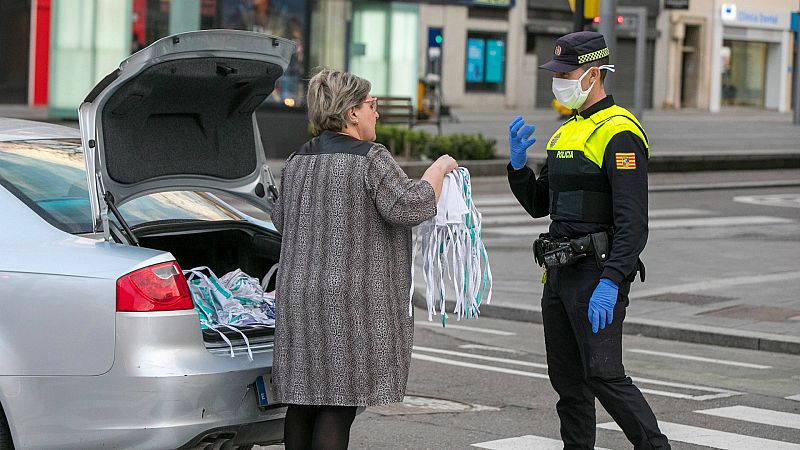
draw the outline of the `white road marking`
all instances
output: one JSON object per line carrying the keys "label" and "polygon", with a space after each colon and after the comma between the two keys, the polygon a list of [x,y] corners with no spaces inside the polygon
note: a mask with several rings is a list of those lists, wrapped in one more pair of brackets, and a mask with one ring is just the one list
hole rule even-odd
{"label": "white road marking", "polygon": [[640,298],[670,293],[693,293],[700,290],[714,289],[749,284],[754,284],[767,283],[799,279],[800,277],[800,271],[785,272],[756,275],[752,275],[718,279],[678,285],[662,288],[639,291],[630,296],[634,298]]}
{"label": "white road marking", "polygon": [[649,229],[696,228],[705,227],[721,227],[743,225],[756,225],[779,224],[794,223],[794,220],[784,218],[768,216],[731,216],[727,217],[718,217],[691,219],[681,219],[659,220],[649,222]]}
{"label": "white road marking", "polygon": [[794,395],[786,397],[786,399],[796,401],[800,401],[800,394],[796,394],[798,395]]}
{"label": "white road marking", "polygon": [[[756,225],[785,224],[795,223],[794,220],[784,218],[767,216],[732,216],[728,217],[719,217],[688,219],[658,219],[649,221],[649,230],[662,229],[699,228]],[[529,236],[536,235],[547,231],[549,227],[545,226],[530,225],[528,226],[502,226],[487,228],[483,230],[484,232],[504,235]]]}
{"label": "white road marking", "polygon": [[458,347],[464,349],[469,349],[484,350],[498,352],[514,354],[523,354],[525,353],[518,350],[499,347],[481,345],[477,344],[463,344]]}
{"label": "white road marking", "polygon": [[510,364],[531,367],[546,369],[547,365],[546,364],[523,361],[480,355],[466,353],[454,351],[433,348],[420,346],[413,346],[413,350],[449,355],[494,362]]}
{"label": "white road marking", "polygon": [[[747,450],[758,449],[781,450],[800,450],[800,444],[761,438],[691,426],[667,422],[658,422],[659,428],[671,441],[675,441],[727,450]],[[616,431],[622,431],[615,422],[597,424],[598,428]]]}
{"label": "white road marking", "polygon": [[[478,210],[482,213],[482,226],[516,225],[549,224],[550,220],[549,217],[537,218],[532,218],[521,206],[515,207],[500,207],[494,206]],[[678,208],[674,209],[657,209],[648,211],[650,219],[659,218],[709,215],[715,214],[713,211],[687,208]]]}
{"label": "white road marking", "polygon": [[[710,387],[637,377],[633,379],[636,384],[641,384],[670,387],[703,392],[711,392],[711,394],[697,395],[639,387],[640,392],[666,397],[698,401],[703,401],[733,396],[743,394],[738,392]],[[529,372],[492,366],[485,364],[477,364],[442,358],[412,352],[412,358],[444,364],[529,377],[545,379],[549,379],[548,374]],[[546,364],[477,355],[426,347],[413,346],[415,350],[461,357],[469,359],[473,359],[503,363],[507,364],[546,369]]]}
{"label": "white road marking", "polygon": [[416,359],[431,362],[475,369],[521,376],[544,379],[549,379],[548,375],[544,374],[511,369],[497,367],[485,365],[452,360],[426,355],[416,353],[412,353],[412,359]]}
{"label": "white road marking", "polygon": [[709,210],[694,209],[688,208],[676,208],[674,209],[659,209],[649,210],[649,218],[675,217],[690,216],[713,215],[717,213]]}
{"label": "white road marking", "polygon": [[627,349],[628,352],[658,356],[680,359],[712,363],[724,365],[734,366],[757,369],[769,369],[773,366],[739,362],[709,358],[695,356],[664,352],[640,349]]}
{"label": "white road marking", "polygon": [[[532,449],[541,450],[563,450],[563,445],[562,441],[533,435],[522,436],[472,444],[472,447],[482,448],[496,450],[528,450]],[[599,447],[595,447],[596,450],[609,450]]]}
{"label": "white road marking", "polygon": [[800,414],[796,414],[738,405],[737,406],[725,407],[694,411],[697,413],[739,420],[756,423],[781,427],[796,429],[800,429]]}
{"label": "white road marking", "polygon": [[483,196],[473,197],[474,203],[479,210],[484,206],[500,206],[515,205],[519,205],[517,199],[512,195],[502,195],[500,196]]}
{"label": "white road marking", "polygon": [[481,226],[487,226],[516,225],[525,225],[533,223],[547,224],[549,227],[550,220],[548,217],[538,218],[533,218],[526,213],[521,214],[501,215],[489,215],[482,212]]}
{"label": "white road marking", "polygon": [[415,321],[415,325],[420,326],[425,326],[436,327],[441,328],[445,330],[450,329],[461,330],[465,330],[480,333],[491,334],[505,336],[513,336],[517,333],[505,331],[490,329],[468,326],[452,325],[448,324],[443,328],[440,322]]}
{"label": "white road marking", "polygon": [[518,213],[526,217],[531,218],[528,214],[520,204],[510,205],[511,206],[503,205],[494,205],[482,207],[478,205],[479,212],[485,216],[491,214],[509,214]]}
{"label": "white road marking", "polygon": [[738,196],[733,198],[733,201],[743,203],[767,206],[789,207],[800,208],[800,194],[790,194],[785,194],[764,195],[748,196]]}

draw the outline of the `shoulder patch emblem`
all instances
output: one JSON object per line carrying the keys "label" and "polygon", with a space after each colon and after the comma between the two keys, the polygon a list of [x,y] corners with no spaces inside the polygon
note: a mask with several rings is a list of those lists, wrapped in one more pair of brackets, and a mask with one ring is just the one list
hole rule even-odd
{"label": "shoulder patch emblem", "polygon": [[616,169],[629,170],[636,170],[636,164],[635,153],[615,153]]}
{"label": "shoulder patch emblem", "polygon": [[554,135],[549,143],[549,146],[552,147],[554,146],[561,136],[561,134],[560,132]]}

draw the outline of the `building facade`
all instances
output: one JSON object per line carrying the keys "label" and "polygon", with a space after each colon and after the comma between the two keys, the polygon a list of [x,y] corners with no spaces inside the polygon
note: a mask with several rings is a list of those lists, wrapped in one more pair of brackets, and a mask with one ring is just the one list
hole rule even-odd
{"label": "building facade", "polygon": [[655,106],[674,109],[693,108],[715,112],[725,108],[738,107],[775,110],[782,112],[789,111],[791,103],[792,37],[790,30],[791,11],[797,11],[798,3],[794,0],[690,0],[688,9],[664,11],[658,21],[659,38],[656,65],[665,69],[656,71],[653,94]]}
{"label": "building facade", "polygon": [[[305,80],[319,65],[349,71],[372,81],[374,95],[408,97],[415,100],[424,93],[419,82],[438,79],[442,102],[450,107],[547,108],[552,102],[551,75],[537,68],[551,57],[555,38],[574,29],[567,0],[1,0],[0,9],[0,102],[47,106],[50,116],[73,118],[82,99],[92,86],[133,52],[173,33],[212,28],[232,28],[268,33],[296,40],[299,50],[269,102],[291,108],[304,106]],[[624,12],[631,7],[646,7],[647,25],[644,108],[690,108],[712,111],[733,107],[787,111],[791,108],[793,36],[790,30],[790,13],[798,8],[797,0],[618,0],[617,43],[611,58],[617,69],[611,77],[611,91],[622,106],[632,106],[635,59],[635,21]],[[589,21],[586,29],[597,29],[598,25]]]}

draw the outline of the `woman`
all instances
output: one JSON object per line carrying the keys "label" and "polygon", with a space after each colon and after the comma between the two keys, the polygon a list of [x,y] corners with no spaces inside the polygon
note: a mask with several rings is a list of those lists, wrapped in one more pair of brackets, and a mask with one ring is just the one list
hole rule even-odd
{"label": "woman", "polygon": [[409,179],[384,146],[376,143],[377,99],[370,96],[370,82],[348,73],[324,69],[310,80],[307,97],[309,118],[316,136],[288,158],[282,174],[281,193],[273,212],[273,221],[283,238],[276,292],[276,322],[273,382],[277,401],[288,404],[285,426],[286,449],[346,449],[357,407],[402,402],[406,386],[413,335],[413,318],[409,316],[411,228],[436,215],[436,205],[445,175],[457,167],[457,162],[446,154],[433,163],[418,182]]}

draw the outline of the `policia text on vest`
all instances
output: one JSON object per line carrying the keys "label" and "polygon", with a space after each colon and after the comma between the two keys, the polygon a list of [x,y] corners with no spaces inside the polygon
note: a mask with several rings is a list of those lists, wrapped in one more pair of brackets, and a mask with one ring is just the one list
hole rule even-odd
{"label": "policia text on vest", "polygon": [[536,141],[533,125],[527,125],[522,117],[517,117],[509,126],[510,158],[508,177],[512,193],[532,217],[551,216],[550,230],[534,243],[535,260],[545,267],[542,313],[550,381],[559,396],[556,408],[561,424],[561,436],[566,449],[593,449],[595,442],[595,397],[612,416],[636,449],[670,449],[667,437],[660,431],[654,414],[639,390],[626,375],[622,361],[622,330],[631,284],[642,267],[639,256],[646,244],[648,233],[647,165],[649,154],[648,139],[639,121],[604,92],[603,77],[614,67],[608,65],[608,52],[602,34],[586,31],[566,35],[556,41],[552,60],[540,67],[553,72],[553,92],[558,101],[573,109],[573,114],[546,143],[547,159],[538,176],[526,165],[528,148]]}

